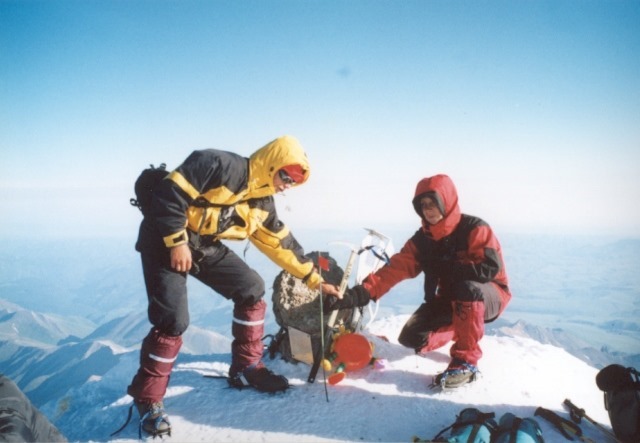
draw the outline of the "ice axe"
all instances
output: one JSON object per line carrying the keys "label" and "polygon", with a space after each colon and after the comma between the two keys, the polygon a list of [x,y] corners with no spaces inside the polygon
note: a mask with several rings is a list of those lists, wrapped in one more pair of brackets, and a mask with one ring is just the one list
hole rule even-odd
{"label": "ice axe", "polygon": [[[327,329],[324,336],[324,341],[318,352],[314,359],[312,367],[308,377],[308,382],[313,383],[317,375],[317,372],[326,352],[329,348],[331,344],[331,338],[334,331],[336,319],[339,311],[338,309],[333,309],[327,323]],[[333,242],[336,243],[346,245],[351,249],[351,252],[340,284],[338,290],[341,298],[346,290],[356,257],[358,256],[360,250],[355,248],[355,246],[351,244],[342,242]]]}
{"label": "ice axe", "polygon": [[579,408],[568,399],[565,399],[563,404],[569,411],[571,419],[576,423],[580,423],[582,417],[593,425],[599,430],[618,443],[623,443],[612,432],[605,428],[587,415],[584,409]]}
{"label": "ice axe", "polygon": [[[356,282],[361,283],[371,272],[375,272],[381,266],[389,261],[389,256],[393,250],[391,239],[372,229],[366,228],[367,234],[361,243],[360,247],[350,243],[342,242],[331,242],[334,244],[339,244],[350,248],[350,255],[338,290],[341,298],[343,296],[347,288],[350,277],[352,273],[356,258],[360,257]],[[323,344],[318,351],[309,374],[308,380],[309,384],[314,382],[320,365],[326,353],[331,346],[332,336],[335,331],[335,323],[337,319],[338,310],[332,310],[327,325],[327,331],[321,334],[324,338]],[[361,314],[361,310],[356,309],[351,320],[351,326],[356,330]],[[361,255],[366,251],[370,251],[373,255],[373,258]],[[372,319],[376,314],[372,313]],[[380,251],[375,251],[377,247]]]}
{"label": "ice axe", "polygon": [[[384,265],[389,263],[390,257],[394,251],[393,245],[390,238],[373,229],[365,228],[367,234],[362,241],[360,250],[356,276],[356,283],[361,284],[367,276],[376,271]],[[379,307],[379,303],[375,303],[375,309],[370,303],[367,307],[370,315],[368,323],[363,327],[365,328],[375,319]],[[355,311],[352,322],[354,329],[358,329],[358,324],[362,310],[362,308]]]}
{"label": "ice axe", "polygon": [[[360,284],[369,274],[376,271],[384,264],[389,263],[389,257],[393,252],[393,246],[390,238],[373,229],[368,228],[364,228],[367,233],[361,244],[361,250],[359,253],[360,258],[356,275],[356,283]],[[366,251],[370,251],[372,255],[362,254]]]}

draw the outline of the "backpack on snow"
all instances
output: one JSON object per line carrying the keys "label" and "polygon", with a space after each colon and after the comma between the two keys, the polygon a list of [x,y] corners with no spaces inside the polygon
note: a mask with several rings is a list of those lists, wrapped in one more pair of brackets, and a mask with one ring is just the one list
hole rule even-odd
{"label": "backpack on snow", "polygon": [[[522,419],[510,413],[505,413],[497,424],[494,419],[495,415],[493,412],[487,413],[482,412],[475,408],[467,408],[462,410],[452,425],[439,432],[431,441],[436,442],[459,443],[544,443],[541,430],[536,420],[531,418]],[[448,438],[442,436],[447,430],[451,430]]]}
{"label": "backpack on snow", "polygon": [[153,191],[157,186],[169,173],[166,169],[166,163],[161,163],[157,168],[152,164],[147,168],[143,170],[136,180],[134,187],[136,197],[129,200],[131,205],[139,208],[145,218],[150,212]]}
{"label": "backpack on snow", "polygon": [[[452,425],[439,432],[432,440],[436,441],[452,443],[490,443],[492,434],[497,427],[497,425],[494,419],[495,415],[493,412],[489,413],[484,413],[475,408],[466,408],[461,411]],[[450,434],[449,438],[442,437],[443,434],[450,429]]]}
{"label": "backpack on snow", "polygon": [[535,419],[529,418],[520,418],[511,413],[505,413],[500,419],[498,426],[493,437],[492,443],[544,443],[540,426]]}
{"label": "backpack on snow", "polygon": [[[301,279],[297,279],[283,269],[276,277],[272,286],[273,290],[272,305],[276,322],[280,327],[279,331],[272,336],[268,348],[270,358],[274,359],[278,352],[284,360],[291,363],[301,362],[313,365],[315,358],[322,353],[322,343],[321,328],[319,320],[320,308],[318,294],[311,298],[313,291],[307,289]],[[345,273],[333,257],[326,252],[312,251],[305,256],[312,260],[315,266],[319,268],[319,258],[320,254],[327,261],[329,270],[322,273],[323,280],[332,284],[339,285]],[[352,315],[354,309],[341,310],[341,317],[348,317]],[[296,282],[302,287],[303,294],[295,294]],[[327,316],[324,320],[326,328]]]}
{"label": "backpack on snow", "polygon": [[640,442],[640,373],[632,367],[626,367],[616,364],[612,364],[602,369],[596,376],[596,383],[599,389],[603,391],[605,407],[608,413],[613,431],[616,437],[625,442]]}

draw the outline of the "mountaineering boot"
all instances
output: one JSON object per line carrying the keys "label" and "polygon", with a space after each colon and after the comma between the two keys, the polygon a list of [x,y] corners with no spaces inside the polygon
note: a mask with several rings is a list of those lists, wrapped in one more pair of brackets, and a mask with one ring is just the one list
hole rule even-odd
{"label": "mountaineering boot", "polygon": [[477,377],[478,370],[476,366],[460,360],[454,359],[449,365],[447,369],[442,373],[436,376],[433,385],[435,387],[440,387],[443,389],[450,389],[457,388],[465,384],[475,381]]}
{"label": "mountaineering boot", "polygon": [[165,435],[171,435],[171,425],[168,416],[165,412],[162,402],[148,403],[141,403],[135,402],[140,416],[139,435],[141,439],[142,431],[144,431],[154,437]]}
{"label": "mountaineering boot", "polygon": [[232,345],[232,355],[228,381],[229,385],[236,388],[252,387],[261,392],[267,392],[271,393],[285,390],[289,387],[288,380],[284,377],[273,373],[266,368],[261,360],[264,348],[262,338],[264,331],[264,321],[267,303],[261,300],[251,305],[235,304],[234,309],[234,314],[232,326],[232,334],[234,338]]}
{"label": "mountaineering boot", "polygon": [[442,373],[435,377],[434,385],[446,389],[456,388],[476,380],[478,371],[476,364],[483,354],[479,344],[484,334],[484,303],[479,301],[469,302],[453,301],[452,306],[453,310],[452,323],[454,334],[454,343],[450,349],[451,361],[447,369]]}
{"label": "mountaineering boot", "polygon": [[275,374],[266,368],[261,361],[256,365],[249,366],[242,371],[236,372],[232,370],[229,375],[228,382],[231,387],[241,389],[245,387],[252,387],[261,392],[272,393],[284,391],[290,387],[288,381],[284,376]]}

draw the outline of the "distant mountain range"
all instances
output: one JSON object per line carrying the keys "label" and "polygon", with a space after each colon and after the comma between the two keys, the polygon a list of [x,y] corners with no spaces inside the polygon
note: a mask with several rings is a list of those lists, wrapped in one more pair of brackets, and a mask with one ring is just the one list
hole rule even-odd
{"label": "distant mountain range", "polygon": [[[43,405],[51,400],[61,398],[81,381],[86,382],[107,373],[124,359],[130,359],[134,367],[140,343],[151,327],[146,318],[146,298],[137,254],[133,249],[133,242],[91,241],[68,244],[64,242],[42,242],[37,244],[9,243],[0,253],[0,369],[20,386],[36,405]],[[640,321],[640,277],[636,270],[640,255],[640,242],[635,240],[598,244],[585,240],[542,241],[535,238],[513,241],[506,237],[503,244],[513,286],[514,298],[502,317],[487,327],[487,334],[532,338],[536,341],[560,347],[597,369],[611,363],[640,367]],[[229,354],[230,349],[230,329],[233,304],[191,278],[189,282],[191,323],[184,338],[183,355]],[[421,278],[404,282],[382,299],[379,316],[405,315],[414,311],[421,301]],[[264,278],[268,288],[280,270],[256,251],[239,252]],[[266,332],[278,331],[272,313],[268,311]],[[332,239],[349,237],[324,233]],[[318,238],[315,243],[325,245],[326,238]]]}
{"label": "distant mountain range", "polygon": [[[55,398],[60,398],[80,380],[88,381],[92,377],[103,375],[116,365],[125,354],[136,353],[140,344],[150,327],[145,314],[140,312],[116,319],[91,329],[91,325],[76,318],[36,313],[0,299],[0,365],[3,373],[14,380],[37,406]],[[191,326],[184,337],[183,353],[201,355],[229,352],[231,340],[218,333]]]}
{"label": "distant mountain range", "polygon": [[[92,329],[90,323],[77,318],[37,313],[0,299],[0,364],[4,373],[15,381],[29,396],[36,405],[44,404],[53,399],[60,398],[80,380],[88,381],[92,377],[101,376],[118,364],[123,357],[137,356],[138,347],[151,326],[143,312],[134,313],[110,321]],[[640,365],[640,355],[629,355],[594,349],[586,342],[563,330],[543,328],[520,321],[510,324],[500,320],[486,328],[488,334],[516,337],[527,337],[543,343],[560,347],[594,367],[600,368],[614,362],[635,366]],[[185,333],[182,353],[195,355],[224,354],[229,352],[231,339],[219,333],[192,326]]]}

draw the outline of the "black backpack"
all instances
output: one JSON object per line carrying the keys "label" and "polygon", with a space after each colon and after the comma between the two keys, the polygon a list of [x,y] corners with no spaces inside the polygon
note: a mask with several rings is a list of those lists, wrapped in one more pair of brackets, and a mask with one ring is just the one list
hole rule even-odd
{"label": "black backpack", "polygon": [[626,368],[617,364],[612,364],[601,370],[596,377],[596,383],[599,389],[604,392],[604,400],[615,436],[624,442],[640,442],[640,373],[635,369],[631,367]]}
{"label": "black backpack", "polygon": [[157,168],[152,164],[141,172],[136,181],[134,187],[136,197],[129,200],[131,205],[139,208],[145,218],[150,212],[153,191],[157,186],[169,173],[166,169],[166,163],[161,163]]}

